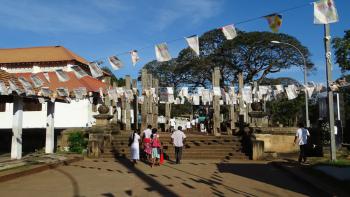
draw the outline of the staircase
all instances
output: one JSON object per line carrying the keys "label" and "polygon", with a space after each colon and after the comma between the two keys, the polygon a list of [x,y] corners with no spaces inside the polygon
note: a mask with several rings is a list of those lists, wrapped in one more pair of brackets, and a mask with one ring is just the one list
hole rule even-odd
{"label": "staircase", "polygon": [[[187,134],[186,142],[184,146],[182,158],[185,159],[228,159],[250,159],[245,153],[242,152],[241,138],[237,136],[211,136],[192,134]],[[120,135],[114,135],[110,146],[105,147],[105,151],[101,156],[105,158],[124,157],[130,158],[130,147],[128,147],[128,142],[129,134],[122,134]],[[166,159],[174,160],[174,148],[171,142],[170,133],[160,133],[160,139],[165,155]]]}

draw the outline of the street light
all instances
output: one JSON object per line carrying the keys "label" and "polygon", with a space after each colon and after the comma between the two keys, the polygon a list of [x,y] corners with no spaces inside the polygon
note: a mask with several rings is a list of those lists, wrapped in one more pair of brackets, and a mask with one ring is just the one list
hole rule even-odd
{"label": "street light", "polygon": [[289,43],[277,41],[273,40],[275,41],[271,41],[271,43],[276,44],[284,44],[292,47],[298,51],[300,55],[303,59],[304,65],[304,75],[305,95],[305,99],[306,115],[306,126],[307,128],[310,127],[309,115],[308,110],[308,102],[306,86],[307,86],[307,67],[306,60],[303,54],[299,49],[299,48]]}

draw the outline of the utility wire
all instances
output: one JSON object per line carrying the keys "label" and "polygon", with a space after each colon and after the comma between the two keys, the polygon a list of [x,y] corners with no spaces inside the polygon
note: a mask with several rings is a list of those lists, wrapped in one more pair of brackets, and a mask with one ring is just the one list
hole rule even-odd
{"label": "utility wire", "polygon": [[[272,12],[271,13],[281,14],[284,13],[294,10],[302,8],[310,5],[314,3],[312,2],[308,2],[310,3],[307,3],[293,7],[278,11]],[[265,16],[261,16],[252,18],[237,22],[238,23],[232,23],[236,26],[238,26],[242,24],[247,23],[265,18],[265,17],[269,15],[263,15]],[[138,49],[134,49],[127,51],[117,53],[115,56],[119,56],[127,54],[129,54],[132,50],[141,51],[145,49],[151,48],[155,46],[154,44],[152,45],[147,45]],[[186,36],[167,41],[163,41],[166,43],[173,43],[183,39]],[[94,61],[96,62],[101,61],[105,59],[108,59],[108,57],[104,58],[101,58]],[[216,29],[218,28],[214,28],[210,30],[209,31]]]}

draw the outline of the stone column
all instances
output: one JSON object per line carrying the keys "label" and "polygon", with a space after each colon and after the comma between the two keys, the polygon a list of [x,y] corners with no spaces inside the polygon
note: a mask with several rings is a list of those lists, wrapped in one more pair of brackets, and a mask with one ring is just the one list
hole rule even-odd
{"label": "stone column", "polygon": [[146,90],[149,89],[147,80],[148,80],[147,74],[147,70],[146,69],[142,69],[141,79],[142,87],[142,94],[144,98],[144,101],[142,105],[141,106],[141,129],[142,131],[147,128],[147,117],[148,101],[147,97],[145,93]]}
{"label": "stone column", "polygon": [[239,101],[239,115],[243,115],[244,119],[244,123],[245,122],[247,121],[246,112],[243,101],[242,90],[244,86],[243,78],[243,74],[241,71],[238,75],[239,87],[239,96],[240,94]]}
{"label": "stone column", "polygon": [[[158,128],[158,102],[155,102],[154,98],[152,97],[153,102],[152,103],[152,116],[153,116],[152,120],[152,124],[153,128]],[[157,96],[158,94],[158,87],[159,83],[158,79],[153,79],[152,82],[153,88],[155,88],[155,92]]]}
{"label": "stone column", "polygon": [[138,108],[138,96],[137,91],[138,93],[137,86],[137,81],[138,80],[134,79],[132,81],[132,88],[137,90],[136,91],[135,93],[134,91],[133,107],[134,115],[134,127],[135,129],[139,129],[138,126],[139,123],[138,122],[139,109]]}
{"label": "stone column", "polygon": [[[126,131],[130,131],[131,129],[131,122],[130,117],[131,119],[130,108],[130,102],[129,102],[125,99],[125,128]],[[131,90],[131,79],[129,75],[126,75],[125,80],[126,85],[125,86],[126,91],[129,90]]]}
{"label": "stone column", "polygon": [[168,131],[169,131],[170,127],[171,110],[171,103],[165,103],[165,113],[166,121],[165,130]]}
{"label": "stone column", "polygon": [[54,138],[54,120],[55,106],[55,102],[48,101],[47,104],[47,116],[46,133],[45,149],[45,153],[53,153],[54,151],[54,143],[55,145]]}
{"label": "stone column", "polygon": [[[213,129],[213,134],[218,136],[221,130],[220,125],[221,120],[220,115],[220,96],[215,96],[214,94],[213,103],[214,112],[213,121],[214,122]],[[220,87],[220,81],[221,77],[219,68],[215,66],[214,71],[212,74],[213,86],[214,87]]]}
{"label": "stone column", "polygon": [[[153,121],[153,95],[149,95],[147,98],[147,125],[152,125]],[[147,74],[147,86],[150,90],[152,88],[153,84],[153,79],[152,74]]]}
{"label": "stone column", "polygon": [[21,159],[22,157],[22,134],[23,114],[23,99],[22,97],[14,96],[13,99],[13,111],[12,130],[12,134],[11,153],[11,159]]}

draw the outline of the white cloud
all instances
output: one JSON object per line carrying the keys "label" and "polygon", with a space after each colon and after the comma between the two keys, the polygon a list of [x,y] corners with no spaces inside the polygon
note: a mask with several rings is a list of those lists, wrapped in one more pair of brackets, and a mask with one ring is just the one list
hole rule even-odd
{"label": "white cloud", "polygon": [[103,31],[107,29],[109,24],[108,18],[100,13],[108,14],[108,12],[116,12],[125,8],[117,1],[109,0],[75,1],[24,1],[6,0],[1,2],[0,22],[0,26],[6,26],[15,29],[31,31],[38,33],[71,32],[86,32],[95,33]]}
{"label": "white cloud", "polygon": [[199,24],[201,22],[205,22],[205,20],[215,16],[220,13],[222,2],[221,0],[177,0],[167,5],[156,12],[158,14],[155,14],[156,20],[151,22],[158,30],[162,30],[167,27],[171,25],[178,20],[182,20],[185,19],[186,23],[189,25]]}

